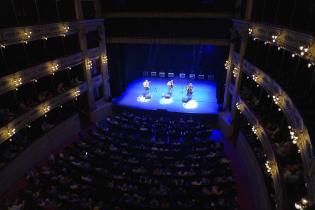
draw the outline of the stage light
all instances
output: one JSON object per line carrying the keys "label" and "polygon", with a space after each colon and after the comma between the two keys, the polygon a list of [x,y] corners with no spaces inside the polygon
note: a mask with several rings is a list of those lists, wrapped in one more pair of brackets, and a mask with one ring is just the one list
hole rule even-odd
{"label": "stage light", "polygon": [[146,98],[143,96],[139,96],[138,98],[137,96],[137,101],[142,103],[146,103],[151,101],[151,96],[150,98]]}
{"label": "stage light", "polygon": [[[173,98],[172,97],[168,98],[162,97],[159,102],[160,104],[165,105],[173,103]],[[164,95],[163,93],[162,96]]]}
{"label": "stage light", "polygon": [[194,100],[190,100],[186,103],[183,103],[183,107],[186,109],[194,109],[198,107],[198,102]]}

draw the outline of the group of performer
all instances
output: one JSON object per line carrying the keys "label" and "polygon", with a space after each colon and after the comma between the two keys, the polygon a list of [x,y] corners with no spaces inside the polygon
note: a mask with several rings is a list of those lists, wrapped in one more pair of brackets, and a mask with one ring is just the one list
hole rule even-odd
{"label": "group of performer", "polygon": [[[143,83],[144,91],[144,95],[146,98],[149,94],[149,90],[150,82],[147,80],[146,79]],[[168,91],[168,95],[167,93],[166,97],[170,97],[172,95],[172,91],[174,86],[174,84],[173,80],[171,80],[167,82]],[[191,83],[189,83],[186,87],[187,94],[186,94],[188,98],[192,99],[191,98],[193,93],[193,84]]]}

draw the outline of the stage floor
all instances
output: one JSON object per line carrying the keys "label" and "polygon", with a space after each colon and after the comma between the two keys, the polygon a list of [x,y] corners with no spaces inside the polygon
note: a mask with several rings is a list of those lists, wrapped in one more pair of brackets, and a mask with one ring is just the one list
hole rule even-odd
{"label": "stage floor", "polygon": [[[126,90],[120,97],[113,99],[113,104],[135,108],[151,110],[164,109],[171,112],[196,113],[201,114],[218,114],[218,108],[216,96],[216,87],[215,82],[204,80],[173,79],[174,81],[174,85],[172,97],[171,99],[166,99],[162,98],[162,95],[167,93],[167,79],[159,78],[141,78],[143,79],[136,80],[129,84]],[[144,89],[142,84],[145,79],[151,80],[150,87],[150,93],[152,97],[150,101],[144,102],[143,98],[141,97],[144,93]],[[182,98],[186,96],[186,92],[185,87],[189,82],[193,82],[193,93],[192,100],[187,103],[186,104],[182,102]]]}

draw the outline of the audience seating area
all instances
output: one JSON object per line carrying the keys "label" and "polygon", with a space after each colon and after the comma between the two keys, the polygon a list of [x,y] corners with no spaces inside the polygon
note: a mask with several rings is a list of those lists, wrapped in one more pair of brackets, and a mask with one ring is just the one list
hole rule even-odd
{"label": "audience seating area", "polygon": [[275,190],[273,185],[273,181],[270,173],[268,172],[265,164],[267,160],[267,154],[265,154],[261,141],[257,139],[257,136],[252,132],[251,127],[248,123],[244,116],[240,115],[240,121],[238,125],[238,129],[240,129],[244,135],[256,158],[259,164],[261,170],[264,176],[264,180],[266,185],[267,190],[268,190],[271,207],[272,209],[276,209]]}
{"label": "audience seating area", "polygon": [[291,201],[297,200],[306,193],[301,156],[296,145],[292,143],[290,136],[290,132],[287,121],[281,110],[279,111],[277,106],[275,105],[271,96],[261,88],[254,85],[252,81],[245,78],[243,78],[242,82],[248,84],[242,86],[240,95],[246,103],[255,114],[264,128],[273,147],[275,152],[278,164],[280,168],[280,172],[283,176],[284,184],[287,190],[287,194],[288,200],[292,202],[291,205],[295,204]]}
{"label": "audience seating area", "polygon": [[36,120],[26,127],[19,131],[13,136],[8,140],[0,144],[0,172],[14,159],[41,136],[43,135],[53,128],[61,122],[67,119],[77,113],[74,106],[74,102],[69,102],[64,104],[63,104],[62,108],[60,107],[57,108],[48,113],[44,116]]}
{"label": "audience seating area", "polygon": [[91,209],[95,210],[109,209],[194,209],[233,210],[239,209],[233,174],[230,167],[230,162],[225,156],[223,143],[219,140],[211,138],[212,126],[190,118],[170,119],[164,116],[154,118],[150,116],[138,115],[128,112],[111,116],[96,126],[80,134],[80,140],[70,145],[58,153],[50,155],[49,161],[43,165],[34,169],[25,176],[26,187],[17,192],[16,200],[8,199],[0,203],[5,204],[0,208],[23,209],[61,209],[70,210]]}

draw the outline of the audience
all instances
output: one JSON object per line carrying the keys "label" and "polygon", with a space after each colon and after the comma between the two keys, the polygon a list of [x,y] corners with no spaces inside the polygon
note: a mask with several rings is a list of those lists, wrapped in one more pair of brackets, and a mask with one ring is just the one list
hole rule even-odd
{"label": "audience", "polygon": [[228,161],[224,155],[222,142],[210,138],[212,129],[204,123],[196,122],[192,119],[181,119],[177,122],[163,117],[156,119],[144,116],[138,116],[126,112],[120,115],[115,115],[108,118],[89,131],[81,133],[81,140],[76,142],[57,154],[50,155],[48,163],[29,172],[25,178],[27,182],[27,189],[19,192],[17,201],[6,202],[9,209],[18,206],[20,210],[27,209],[25,205],[32,205],[32,209],[94,209],[146,209],[150,208],[157,209],[200,209],[233,210],[238,209],[234,180]]}

